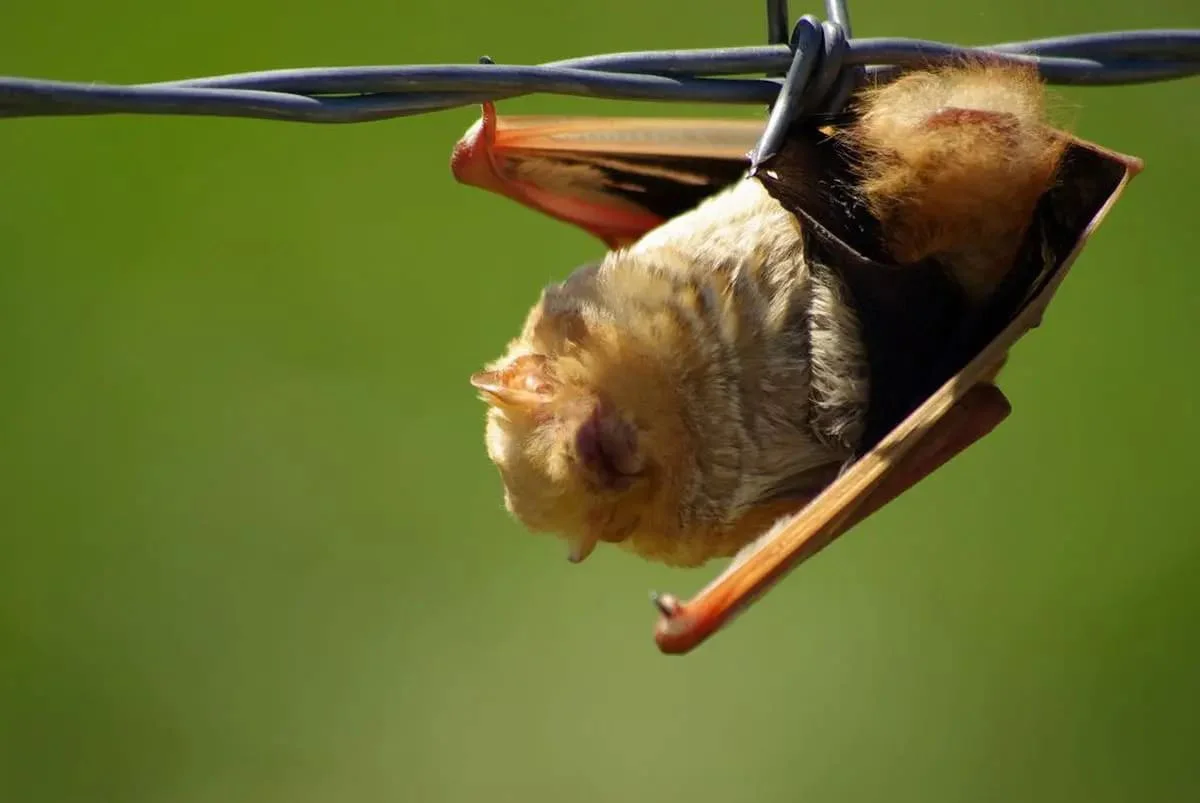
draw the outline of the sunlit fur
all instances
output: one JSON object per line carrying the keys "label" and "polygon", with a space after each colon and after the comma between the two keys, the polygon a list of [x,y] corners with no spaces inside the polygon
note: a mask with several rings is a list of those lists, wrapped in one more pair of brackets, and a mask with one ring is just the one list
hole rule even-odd
{"label": "sunlit fur", "polygon": [[859,99],[863,112],[861,124],[844,132],[860,153],[861,186],[875,215],[883,222],[893,256],[903,264],[935,255],[955,267],[959,281],[975,298],[985,296],[1011,264],[1033,209],[1057,170],[1066,142],[1045,124],[1045,92],[1034,71],[1000,66],[972,66],[909,74],[886,86],[865,92]]}
{"label": "sunlit fur", "polygon": [[[596,270],[547,289],[505,355],[472,379],[489,405],[486,440],[489,455],[502,473],[507,508],[528,528],[565,537],[574,560],[584,559],[599,541],[615,542],[651,560],[688,566],[735,553],[780,517],[801,507],[848,457],[862,430],[869,388],[858,322],[837,281],[809,271],[798,220],[770,197],[756,179],[747,179],[651,232],[629,249],[610,253]],[[1041,87],[1026,72],[1009,69],[961,68],[914,75],[863,95],[862,125],[844,133],[863,153],[861,190],[885,225],[891,254],[901,264],[932,254],[942,256],[974,297],[982,296],[1008,264],[1034,203],[1052,177],[1061,150],[1042,122]]]}

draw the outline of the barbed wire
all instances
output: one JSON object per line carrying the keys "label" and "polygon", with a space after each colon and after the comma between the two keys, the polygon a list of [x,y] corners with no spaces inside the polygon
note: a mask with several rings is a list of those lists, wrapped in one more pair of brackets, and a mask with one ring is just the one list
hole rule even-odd
{"label": "barbed wire", "polygon": [[976,57],[1034,65],[1049,84],[1107,86],[1172,80],[1200,74],[1200,29],[1164,29],[1084,34],[970,47],[910,38],[852,38],[846,0],[826,0],[826,21],[807,15],[790,27],[787,0],[767,0],[768,46],[630,52],[582,57],[530,66],[494,64],[486,57],[478,64],[334,67],[273,70],[131,85],[0,76],[0,118],[118,114],[201,115],[316,123],[356,123],[408,116],[538,93],[609,99],[699,103],[774,105],[756,155],[766,159],[789,124],[799,116],[837,112],[857,85],[867,80],[885,80],[905,69]]}

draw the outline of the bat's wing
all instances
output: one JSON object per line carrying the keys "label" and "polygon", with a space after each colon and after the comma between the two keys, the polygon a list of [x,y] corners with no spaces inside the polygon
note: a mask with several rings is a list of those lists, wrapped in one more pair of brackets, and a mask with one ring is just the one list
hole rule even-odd
{"label": "bat's wing", "polygon": [[581,227],[614,249],[632,243],[661,223],[696,206],[700,201],[738,180],[749,167],[748,155],[761,133],[763,123],[751,120],[711,120],[652,118],[546,117],[536,116],[498,117],[491,102],[483,104],[482,116],[455,145],[450,165],[457,181],[495,192],[557,219]]}
{"label": "bat's wing", "polygon": [[[792,569],[990,431],[1008,415],[1009,405],[992,383],[1014,342],[1041,322],[1042,315],[1082,247],[1143,163],[1072,138],[1055,184],[1042,198],[1014,269],[987,314],[973,319],[944,357],[941,380],[913,409],[900,417],[871,447],[804,509],[781,522],[741,554],[711,584],[685,603],[665,595],[656,598],[662,615],[656,630],[656,641],[663,652],[684,653],[697,646]],[[862,264],[870,263],[871,230],[852,209],[819,198],[802,213],[816,221],[824,247],[850,250]],[[849,246],[840,236],[859,240],[861,251]],[[836,181],[836,174],[821,180]]]}

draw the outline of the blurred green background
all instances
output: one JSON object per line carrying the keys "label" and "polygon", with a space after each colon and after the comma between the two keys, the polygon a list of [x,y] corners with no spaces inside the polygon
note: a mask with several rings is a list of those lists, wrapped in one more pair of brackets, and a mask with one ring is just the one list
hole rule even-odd
{"label": "blurred green background", "polygon": [[[475,109],[345,128],[180,117],[0,121],[0,738],[0,800],[16,803],[331,803],[335,801],[1023,801],[1177,801],[1200,798],[1200,530],[1195,513],[1200,425],[1193,411],[1200,297],[1196,187],[1200,182],[1200,82],[1059,92],[1081,135],[1148,163],[1078,262],[1042,327],[1019,346],[1003,380],[1016,412],[995,435],[797,572],[729,630],[686,659],[663,658],[652,644],[648,588],[691,593],[717,570],[671,571],[607,548],[573,568],[557,541],[526,535],[503,513],[500,484],[482,449],[482,408],[465,380],[513,334],[540,287],[598,252],[586,235],[450,179],[447,156]],[[211,0],[157,3],[20,3],[6,10],[0,73],[134,83],[272,67],[472,61],[481,54],[516,64],[615,50],[761,43],[764,31],[761,2],[300,2]],[[1104,29],[1200,26],[1195,2],[852,2],[856,32],[979,43]],[[758,114],[754,109],[673,108],[540,97],[505,103],[510,112]]]}

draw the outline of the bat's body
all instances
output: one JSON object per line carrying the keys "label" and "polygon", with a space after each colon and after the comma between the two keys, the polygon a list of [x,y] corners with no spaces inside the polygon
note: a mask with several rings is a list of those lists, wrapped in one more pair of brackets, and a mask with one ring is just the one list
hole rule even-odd
{"label": "bat's body", "polygon": [[[607,239],[617,250],[545,292],[506,354],[472,379],[488,402],[487,447],[504,480],[507,506],[527,527],[566,537],[574,560],[582,560],[600,540],[617,543],[652,560],[690,566],[738,552],[781,517],[801,509],[852,461],[940,384],[944,344],[984,307],[1014,260],[1036,204],[1054,178],[1065,145],[1042,119],[1042,89],[1033,76],[1020,69],[972,67],[913,75],[861,95],[852,123],[818,139],[842,161],[847,208],[829,211],[830,226],[799,213],[814,196],[831,194],[820,164],[783,158],[756,177],[743,177],[640,238]],[[833,259],[837,238],[839,224],[867,244],[853,260]]]}
{"label": "bat's body", "polygon": [[[487,449],[504,476],[509,507],[528,527],[567,534],[576,560],[585,557],[597,541],[620,542],[644,556],[675,564],[694,565],[716,555],[730,555],[781,515],[803,503],[832,478],[831,470],[852,455],[849,444],[857,436],[866,378],[853,314],[830,285],[810,280],[798,224],[754,179],[747,179],[670,222],[630,248],[612,253],[597,267],[584,269],[563,285],[547,290],[509,354],[479,381],[495,402],[488,420]],[[504,370],[530,353],[545,358],[514,378],[545,387],[543,397],[529,404],[508,405],[488,387],[503,384]],[[809,399],[817,375],[846,412],[838,427],[814,427],[821,410]],[[814,339],[823,344],[817,360],[809,359]],[[825,313],[819,321],[810,319],[815,306]]]}

